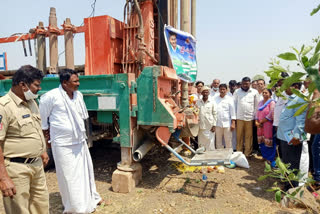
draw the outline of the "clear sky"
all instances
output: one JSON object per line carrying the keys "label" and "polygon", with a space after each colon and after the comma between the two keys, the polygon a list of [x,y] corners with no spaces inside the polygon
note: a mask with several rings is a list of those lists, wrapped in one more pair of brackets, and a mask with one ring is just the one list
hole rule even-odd
{"label": "clear sky", "polygon": [[[261,74],[267,69],[270,58],[286,51],[290,51],[290,46],[301,47],[302,44],[311,44],[312,39],[320,35],[319,13],[312,17],[308,14],[320,3],[316,0],[270,0],[266,1],[256,0],[197,0],[197,31],[196,35],[197,41],[198,79],[203,80],[207,83],[211,83],[214,78],[219,78],[223,83],[233,79],[238,81],[245,76],[252,77],[257,74]],[[58,24],[61,25],[66,17],[71,18],[72,23],[77,26],[81,25],[83,18],[89,16],[92,10],[91,5],[94,0],[34,0],[30,1],[20,0],[1,0],[0,37],[5,37],[15,33],[25,33],[42,21],[48,26],[49,7],[55,7],[57,11]],[[30,64],[35,65],[35,56],[24,57],[21,41],[16,43],[0,44],[0,53],[7,52],[9,69],[15,69],[24,64]],[[123,21],[123,9],[125,0],[96,0],[95,15],[108,15]],[[75,39],[75,64],[83,64],[85,55],[83,34],[76,34]],[[59,52],[64,51],[63,37],[59,37]],[[64,54],[59,57],[59,65],[64,65]]]}

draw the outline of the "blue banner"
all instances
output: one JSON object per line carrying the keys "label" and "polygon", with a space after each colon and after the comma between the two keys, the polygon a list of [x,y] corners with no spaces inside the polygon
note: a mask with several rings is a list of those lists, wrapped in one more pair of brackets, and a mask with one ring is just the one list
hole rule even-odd
{"label": "blue banner", "polygon": [[194,37],[190,34],[186,32],[181,31],[174,28],[166,25],[164,31],[166,43],[171,60],[173,66],[179,78],[184,81],[189,82],[194,82],[196,79],[197,73],[196,50],[196,41]]}

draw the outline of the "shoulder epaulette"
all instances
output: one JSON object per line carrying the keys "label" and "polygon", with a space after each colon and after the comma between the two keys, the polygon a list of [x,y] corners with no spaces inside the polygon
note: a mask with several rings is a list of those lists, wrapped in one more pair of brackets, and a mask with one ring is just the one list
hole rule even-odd
{"label": "shoulder epaulette", "polygon": [[0,105],[4,106],[10,102],[11,100],[8,96],[4,96],[0,98]]}

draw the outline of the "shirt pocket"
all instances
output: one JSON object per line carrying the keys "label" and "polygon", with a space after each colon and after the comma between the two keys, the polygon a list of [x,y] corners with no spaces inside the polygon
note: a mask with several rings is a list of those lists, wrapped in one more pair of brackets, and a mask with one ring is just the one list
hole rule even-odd
{"label": "shirt pocket", "polygon": [[249,104],[253,104],[254,102],[254,97],[250,96],[246,98],[245,101],[245,102]]}
{"label": "shirt pocket", "polygon": [[228,114],[229,110],[229,105],[225,103],[224,106],[223,104],[221,108],[223,112],[227,112]]}
{"label": "shirt pocket", "polygon": [[20,132],[20,136],[25,136],[33,133],[34,132],[33,121],[30,117],[28,118],[27,118],[19,120],[18,121]]}

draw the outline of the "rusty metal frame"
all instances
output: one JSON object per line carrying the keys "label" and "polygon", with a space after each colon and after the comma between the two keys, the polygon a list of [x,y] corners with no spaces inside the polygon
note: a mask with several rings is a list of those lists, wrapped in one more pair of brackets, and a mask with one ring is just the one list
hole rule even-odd
{"label": "rusty metal frame", "polygon": [[[47,27],[47,30],[43,29],[38,29],[36,28],[31,30],[35,31],[34,33],[30,33],[20,34],[19,35],[15,34],[11,36],[7,37],[0,38],[0,44],[3,43],[7,43],[20,41],[25,40],[32,39],[36,38],[36,35],[39,34],[46,35],[44,36],[49,37],[49,34],[53,29],[49,27]],[[73,33],[84,33],[86,28],[85,26],[79,26],[73,28]],[[64,35],[65,30],[64,29],[60,29],[56,28],[54,30],[57,34],[59,36]]]}

